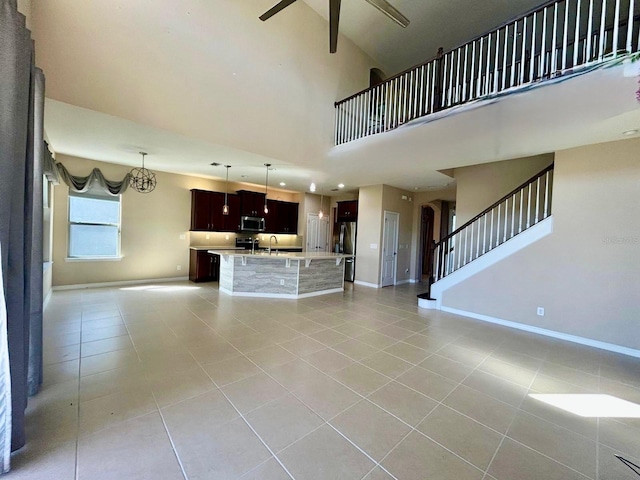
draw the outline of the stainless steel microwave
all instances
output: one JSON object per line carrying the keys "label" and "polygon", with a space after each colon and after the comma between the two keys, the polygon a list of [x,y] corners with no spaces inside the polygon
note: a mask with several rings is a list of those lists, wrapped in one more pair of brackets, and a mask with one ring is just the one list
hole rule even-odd
{"label": "stainless steel microwave", "polygon": [[261,217],[241,216],[241,231],[250,232],[261,232],[265,231],[265,219]]}

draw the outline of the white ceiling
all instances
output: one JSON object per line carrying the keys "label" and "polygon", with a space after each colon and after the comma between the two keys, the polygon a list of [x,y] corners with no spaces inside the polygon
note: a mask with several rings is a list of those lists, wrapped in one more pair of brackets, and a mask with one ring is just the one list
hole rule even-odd
{"label": "white ceiling", "polygon": [[[638,71],[626,72],[624,66],[601,71],[504,98],[424,124],[415,124],[338,147],[330,148],[332,102],[340,92],[327,91],[326,84],[314,81],[329,71],[350,72],[334,66],[364,56],[342,35],[336,55],[328,55],[328,45],[317,46],[318,38],[328,38],[327,23],[300,1],[264,24],[256,17],[277,0],[256,0],[252,3],[222,1],[215,6],[193,0],[184,16],[174,14],[175,2],[154,0],[154,9],[146,14],[145,0],[79,4],[74,0],[34,1],[36,42],[47,76],[46,132],[54,149],[62,154],[138,167],[141,150],[149,152],[145,166],[156,170],[224,179],[224,168],[210,166],[211,162],[232,165],[230,180],[262,184],[265,163],[274,164],[270,180],[294,191],[306,191],[312,181],[327,192],[344,182],[346,192],[366,185],[385,184],[408,190],[440,188],[453,180],[437,170],[512,158],[524,157],[587,144],[621,139],[621,132],[640,127],[640,105],[635,100]],[[511,16],[510,11],[525,10],[532,1],[393,0],[395,6],[412,19],[410,36],[363,0],[342,0],[341,32],[386,65],[396,61],[403,67],[425,59],[420,53],[426,39],[450,40],[452,46],[469,38],[471,32],[488,30],[496,22],[488,23],[493,15]],[[326,7],[327,0],[303,0],[315,8]],[[356,84],[353,78],[335,81],[342,87]],[[228,17],[204,16],[223,8]],[[137,44],[126,39],[135,24]],[[305,57],[294,46],[295,41],[303,42]],[[296,91],[284,82],[292,77]],[[169,31],[158,28],[170,21]],[[320,133],[316,117],[323,117]],[[234,47],[222,55],[231,41]],[[366,72],[361,64],[355,71]]]}

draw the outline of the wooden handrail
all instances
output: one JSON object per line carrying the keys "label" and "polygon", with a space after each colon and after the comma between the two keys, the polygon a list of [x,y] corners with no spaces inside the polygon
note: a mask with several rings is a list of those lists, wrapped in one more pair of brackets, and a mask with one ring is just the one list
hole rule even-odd
{"label": "wooden handrail", "polygon": [[534,176],[517,187],[477,215],[455,230],[450,234],[440,240],[436,245],[436,247],[441,245],[462,231],[483,216],[488,213],[509,198],[527,186],[535,182],[539,178],[543,176],[548,172],[554,170],[554,165],[553,161],[550,165]]}

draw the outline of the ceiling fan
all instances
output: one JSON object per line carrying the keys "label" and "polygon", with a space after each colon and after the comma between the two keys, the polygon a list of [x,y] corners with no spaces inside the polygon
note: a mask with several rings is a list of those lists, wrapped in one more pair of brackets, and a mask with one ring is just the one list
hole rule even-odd
{"label": "ceiling fan", "polygon": [[[341,0],[329,0],[330,16],[330,53],[335,53],[337,49],[338,27],[339,21]],[[409,24],[409,20],[388,2],[385,0],[364,0],[368,3],[376,8],[395,22],[401,26],[406,28]],[[292,4],[298,0],[282,0],[258,18],[265,21]]]}

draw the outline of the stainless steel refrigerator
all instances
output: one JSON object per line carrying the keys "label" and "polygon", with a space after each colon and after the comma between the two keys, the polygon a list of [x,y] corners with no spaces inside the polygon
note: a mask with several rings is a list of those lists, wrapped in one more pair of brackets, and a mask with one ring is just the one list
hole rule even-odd
{"label": "stainless steel refrigerator", "polygon": [[[351,254],[356,255],[356,222],[339,222],[335,224],[333,238],[334,252],[339,253]],[[350,259],[345,259],[345,281],[353,282],[355,278],[355,257]]]}

